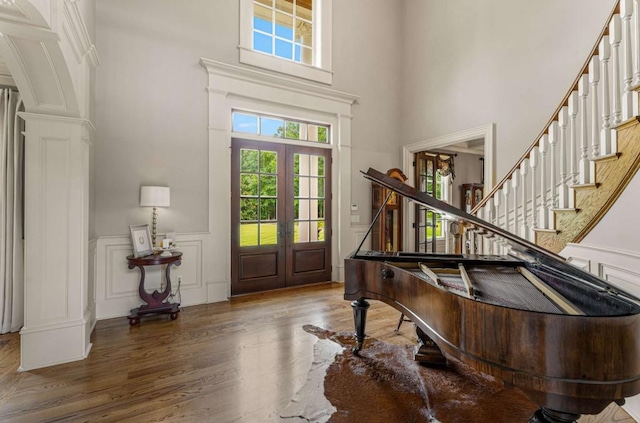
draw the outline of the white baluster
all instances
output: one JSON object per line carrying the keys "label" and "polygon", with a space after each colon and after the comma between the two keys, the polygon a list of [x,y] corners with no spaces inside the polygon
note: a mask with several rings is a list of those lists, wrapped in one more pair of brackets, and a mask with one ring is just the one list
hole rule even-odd
{"label": "white baluster", "polygon": [[520,174],[518,169],[516,169],[511,176],[511,182],[513,190],[513,202],[514,218],[512,234],[513,233],[517,235],[519,232],[519,222],[520,222],[518,210],[518,198],[519,178]]}
{"label": "white baluster", "polygon": [[525,158],[521,163],[520,168],[520,173],[522,177],[521,191],[522,195],[522,225],[520,234],[522,238],[526,239],[530,239],[529,226],[529,222],[527,208],[527,193],[526,182],[528,170],[529,166],[528,159]]}
{"label": "white baluster", "polygon": [[620,59],[619,46],[620,48],[622,30],[621,27],[621,19],[619,14],[615,14],[612,19],[609,26],[609,39],[611,46],[612,76],[612,101],[613,107],[612,111],[613,117],[613,124],[618,126],[622,121],[621,100]]}
{"label": "white baluster", "polygon": [[569,127],[569,160],[571,180],[570,184],[574,185],[578,183],[578,170],[577,153],[578,149],[577,138],[577,117],[579,109],[578,104],[578,92],[573,90],[568,99]]}
{"label": "white baluster", "polygon": [[540,179],[541,183],[540,187],[541,193],[538,222],[538,228],[543,229],[548,229],[549,206],[547,192],[547,179],[546,175],[547,171],[546,166],[546,154],[548,150],[548,135],[544,134],[538,142],[538,147],[540,155],[540,172],[541,176]]}
{"label": "white baluster", "polygon": [[510,229],[510,216],[509,199],[511,184],[507,180],[502,188],[504,199],[504,228],[507,232],[511,232]]}
{"label": "white baluster", "polygon": [[600,155],[605,156],[614,153],[611,149],[611,136],[610,111],[610,101],[611,103],[609,87],[609,62],[611,51],[609,37],[604,35],[599,45],[599,51],[602,79],[602,113],[600,139]]}
{"label": "white baluster", "polygon": [[573,202],[571,201],[569,183],[570,183],[571,175],[567,170],[567,143],[566,130],[568,122],[568,106],[563,106],[560,110],[558,116],[559,138],[558,138],[560,145],[560,186],[558,196],[558,208],[563,209],[571,207]]}
{"label": "white baluster", "polygon": [[591,135],[592,157],[598,157],[600,154],[600,120],[598,94],[598,86],[600,78],[600,71],[599,56],[593,56],[590,61],[589,66],[589,81],[591,85],[591,99],[592,103],[591,110],[591,122],[592,126]]}
{"label": "white baluster", "polygon": [[631,19],[633,12],[633,0],[620,0],[620,7],[622,23],[622,30],[624,53],[623,69],[624,71],[624,88],[622,100],[622,120],[630,119],[633,115],[634,104],[633,97],[635,93],[632,89],[633,72],[632,67],[632,42]]}
{"label": "white baluster", "polygon": [[558,163],[558,159],[556,147],[559,139],[559,126],[557,121],[552,121],[548,129],[548,138],[549,142],[551,170],[550,175],[550,187],[551,185],[549,210],[557,208],[559,203],[558,196],[558,185],[557,170],[562,167],[562,163]]}
{"label": "white baluster", "polygon": [[[495,194],[493,198],[494,208],[493,206],[494,214],[494,220],[493,222],[496,227],[501,227],[500,222],[500,207],[502,195],[502,188],[500,188]],[[495,248],[495,253],[500,254],[502,253],[501,249],[501,245],[502,237],[497,237],[493,239],[493,248]]]}
{"label": "white baluster", "polygon": [[581,130],[579,135],[580,139],[580,146],[581,154],[579,164],[579,184],[587,184],[591,183],[592,174],[591,169],[592,162],[588,159],[588,132],[587,99],[589,92],[588,75],[583,74],[580,79],[578,85],[579,89],[578,90],[580,101],[580,122]]}
{"label": "white baluster", "polygon": [[531,183],[532,191],[531,195],[532,211],[532,220],[530,228],[530,240],[535,240],[535,235],[534,230],[538,228],[537,217],[539,213],[539,207],[538,207],[536,183],[539,151],[539,147],[533,147],[530,153],[529,158],[529,162],[531,169]]}
{"label": "white baluster", "polygon": [[[494,201],[488,200],[485,206],[486,210],[485,211],[485,215],[489,223],[493,224],[494,221],[493,202]],[[487,236],[484,237],[485,241],[484,246],[485,246],[484,250],[490,254],[494,254],[493,245],[493,238],[490,238]]]}

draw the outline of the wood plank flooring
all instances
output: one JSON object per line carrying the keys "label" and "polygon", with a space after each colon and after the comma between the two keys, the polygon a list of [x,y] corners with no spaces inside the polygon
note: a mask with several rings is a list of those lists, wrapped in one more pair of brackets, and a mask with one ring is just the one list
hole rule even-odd
{"label": "wood plank flooring", "polygon": [[[313,358],[313,348],[316,338],[302,329],[303,325],[310,324],[337,332],[353,330],[352,311],[348,302],[342,299],[343,284],[333,283],[310,287],[249,296],[222,303],[185,307],[176,321],[170,321],[166,315],[143,319],[140,325],[131,328],[125,318],[98,321],[92,337],[93,349],[86,360],[28,372],[19,373],[19,334],[0,335],[0,422],[241,422],[251,423],[277,421],[279,413],[304,383]],[[400,345],[415,343],[415,336],[410,323],[404,323],[400,335],[392,334],[400,315],[394,308],[372,301],[367,326],[367,335]],[[580,423],[633,422],[618,406],[596,418],[590,417]]]}

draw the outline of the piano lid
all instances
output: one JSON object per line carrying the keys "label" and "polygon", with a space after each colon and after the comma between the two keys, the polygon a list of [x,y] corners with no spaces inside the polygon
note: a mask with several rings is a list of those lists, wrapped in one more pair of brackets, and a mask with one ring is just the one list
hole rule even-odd
{"label": "piano lid", "polygon": [[[451,205],[417,190],[417,189],[372,168],[363,173],[364,177],[392,191],[429,209],[445,215],[445,219],[459,222],[468,230],[479,232],[481,235],[490,237],[495,236],[502,239],[501,245],[507,246],[511,248],[507,254],[538,267],[549,267],[561,272],[568,276],[587,284],[599,291],[606,291],[612,294],[620,294],[624,292],[592,274],[567,263],[564,258],[533,243]],[[625,292],[624,296],[638,303],[639,299]]]}

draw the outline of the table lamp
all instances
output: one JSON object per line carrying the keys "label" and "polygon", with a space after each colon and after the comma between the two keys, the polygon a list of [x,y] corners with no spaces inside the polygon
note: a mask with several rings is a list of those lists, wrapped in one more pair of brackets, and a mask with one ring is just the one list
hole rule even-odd
{"label": "table lamp", "polygon": [[157,215],[157,207],[170,207],[170,187],[154,186],[141,186],[140,195],[140,207],[153,207],[152,222],[152,246],[156,248],[156,237]]}

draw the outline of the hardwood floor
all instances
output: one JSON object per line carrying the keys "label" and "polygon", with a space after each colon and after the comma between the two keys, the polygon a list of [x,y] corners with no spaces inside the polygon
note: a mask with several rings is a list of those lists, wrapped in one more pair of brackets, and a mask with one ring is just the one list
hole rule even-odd
{"label": "hardwood floor", "polygon": [[[19,374],[19,334],[0,335],[0,422],[244,422],[251,423],[277,421],[279,413],[304,383],[313,358],[313,345],[317,338],[301,329],[303,325],[310,324],[337,332],[353,330],[352,312],[348,302],[342,299],[343,285],[335,283],[233,299],[229,302],[183,308],[177,321],[170,321],[166,315],[143,319],[141,325],[130,327],[125,317],[98,322],[92,337],[93,346],[90,356],[85,360]],[[392,334],[399,317],[398,311],[375,301],[370,310],[367,327],[368,335],[397,344],[415,343],[411,324],[405,323],[399,336]],[[606,420],[590,418],[589,423],[634,421],[612,415],[623,411],[618,408]]]}

